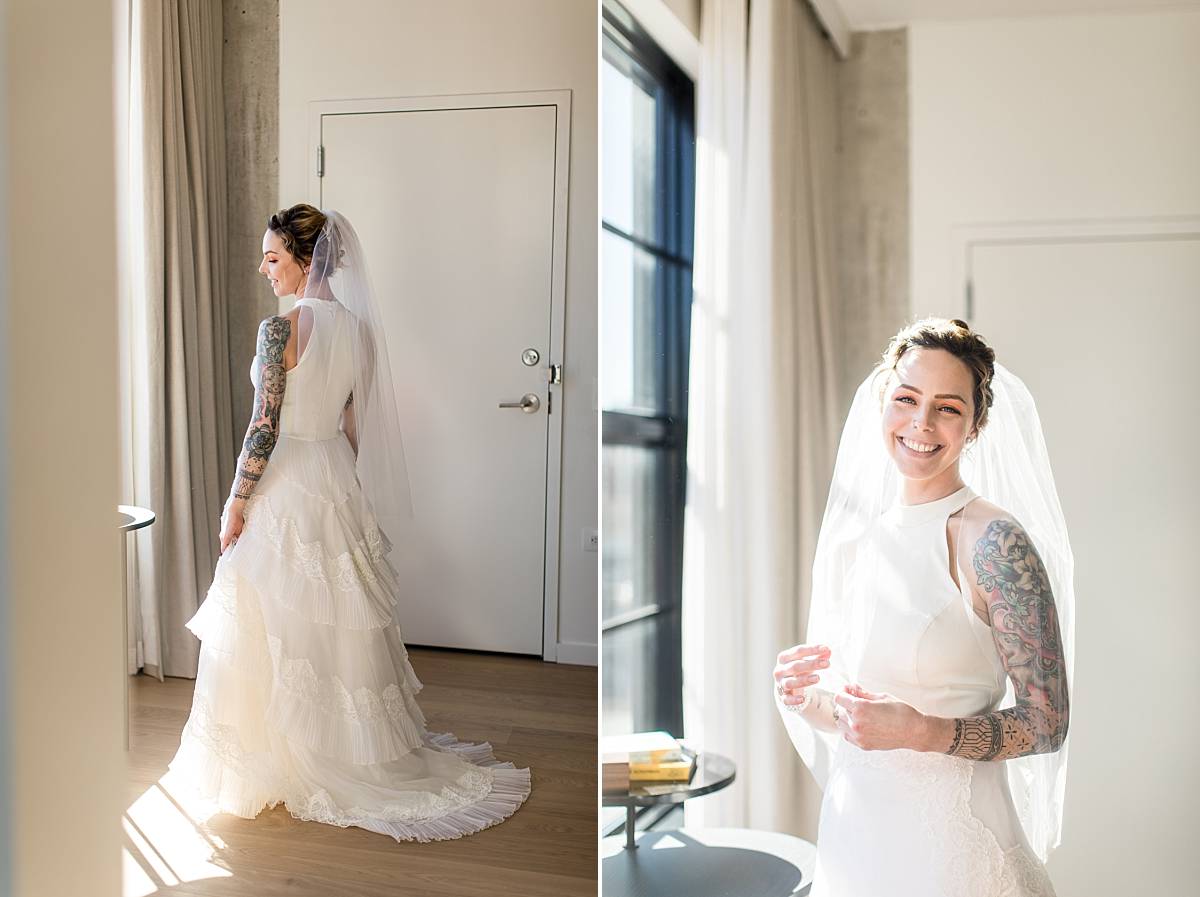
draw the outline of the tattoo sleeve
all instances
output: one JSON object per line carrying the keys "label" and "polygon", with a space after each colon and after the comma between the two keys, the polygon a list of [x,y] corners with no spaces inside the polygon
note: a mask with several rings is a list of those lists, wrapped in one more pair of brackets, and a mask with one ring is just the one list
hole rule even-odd
{"label": "tattoo sleeve", "polygon": [[353,393],[350,393],[342,410],[341,415],[341,428],[349,441],[356,458],[358,451],[355,408],[353,400]]}
{"label": "tattoo sleeve", "polygon": [[977,760],[1002,760],[1059,750],[1068,732],[1069,698],[1057,613],[1045,566],[1022,526],[1010,520],[993,519],[973,549],[973,566],[980,588],[987,596],[992,635],[1000,658],[1014,686],[1015,705],[986,715],[953,719],[954,735],[946,754]]}
{"label": "tattoo sleeve", "polygon": [[264,471],[277,440],[280,414],[286,383],[286,371],[284,365],[284,351],[291,333],[291,322],[282,316],[274,316],[263,321],[259,327],[255,362],[257,367],[258,382],[254,398],[252,416],[246,434],[233,487],[233,498],[248,499]]}

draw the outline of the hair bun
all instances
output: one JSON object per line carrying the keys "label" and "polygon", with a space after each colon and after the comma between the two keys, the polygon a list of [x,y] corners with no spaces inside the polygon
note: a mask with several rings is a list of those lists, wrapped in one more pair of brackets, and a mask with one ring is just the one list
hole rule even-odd
{"label": "hair bun", "polygon": [[960,319],[954,318],[949,322],[960,328],[969,332],[972,330],[969,325],[964,321]]}

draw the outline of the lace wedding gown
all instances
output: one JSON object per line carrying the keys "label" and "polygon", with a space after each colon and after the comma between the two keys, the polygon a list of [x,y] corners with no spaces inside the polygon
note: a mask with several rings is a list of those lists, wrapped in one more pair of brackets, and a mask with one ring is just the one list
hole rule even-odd
{"label": "lace wedding gown", "polygon": [[403,841],[459,838],[500,822],[512,814],[530,793],[530,772],[495,760],[489,743],[460,743],[453,735],[428,733],[415,696],[422,686],[412,668],[393,611],[402,589],[387,554],[392,549],[356,479],[354,450],[337,424],[351,386],[350,313],[337,302],[303,297],[313,317],[311,335],[299,362],[289,371],[280,417],[280,434],[263,475],[245,506],[243,532],[218,560],[207,597],[186,625],[202,642],[191,712],[168,775],[187,784],[206,807],[248,818],[282,802],[295,818],[342,826],[359,826]]}
{"label": "lace wedding gown", "polygon": [[[974,761],[939,753],[905,749],[865,751],[842,739],[831,767],[820,809],[816,864],[811,897],[1055,897],[1051,881],[1025,838],[1009,787],[1005,761]],[[947,518],[978,495],[966,487],[941,499],[917,505],[894,504],[867,536],[879,550],[876,572],[874,616],[858,680],[868,691],[887,692],[928,714],[951,718],[985,714],[997,709],[1006,692],[1006,675],[987,624],[973,611],[969,588],[956,586],[948,571]],[[776,700],[789,731],[806,723]]]}

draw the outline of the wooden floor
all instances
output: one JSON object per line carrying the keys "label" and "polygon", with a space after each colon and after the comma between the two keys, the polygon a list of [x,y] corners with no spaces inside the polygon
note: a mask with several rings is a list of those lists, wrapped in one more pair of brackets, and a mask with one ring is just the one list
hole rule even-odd
{"label": "wooden floor", "polygon": [[491,741],[497,757],[531,769],[532,795],[506,822],[461,839],[429,843],[399,842],[374,832],[294,820],[281,805],[249,821],[223,813],[198,823],[158,781],[174,754],[190,708],[193,680],[169,678],[163,683],[144,675],[133,678],[127,808],[125,822],[125,897],[149,894],[346,897],[464,897],[505,895],[566,897],[597,894],[597,683],[595,667],[560,665],[525,657],[410,648],[412,665],[425,685],[418,698],[432,732],[452,732],[464,741]]}

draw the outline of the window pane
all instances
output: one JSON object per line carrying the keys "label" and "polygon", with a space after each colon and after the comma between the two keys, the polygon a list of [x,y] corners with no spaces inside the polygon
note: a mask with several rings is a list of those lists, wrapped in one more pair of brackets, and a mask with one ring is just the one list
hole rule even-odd
{"label": "window pane", "polygon": [[603,294],[601,298],[603,344],[602,409],[656,411],[661,390],[657,374],[662,362],[658,345],[656,273],[657,267],[654,257],[617,235],[602,232]]}
{"label": "window pane", "polygon": [[602,520],[603,534],[602,619],[610,621],[645,607],[667,602],[660,597],[656,571],[656,549],[661,536],[662,506],[658,485],[663,473],[663,450],[623,445],[604,445],[603,450],[603,471]]}
{"label": "window pane", "polygon": [[625,57],[619,69],[608,57],[603,61],[602,110],[602,218],[622,231],[650,241],[655,240],[655,194],[658,102],[654,83],[636,63]]}
{"label": "window pane", "polygon": [[663,653],[674,654],[664,650],[677,635],[680,617],[676,611],[649,617],[605,633],[602,640],[603,670],[601,731],[607,735],[663,728],[677,736],[683,735],[676,728],[675,715],[667,708],[666,704],[679,704],[678,682],[664,682],[663,669]]}

